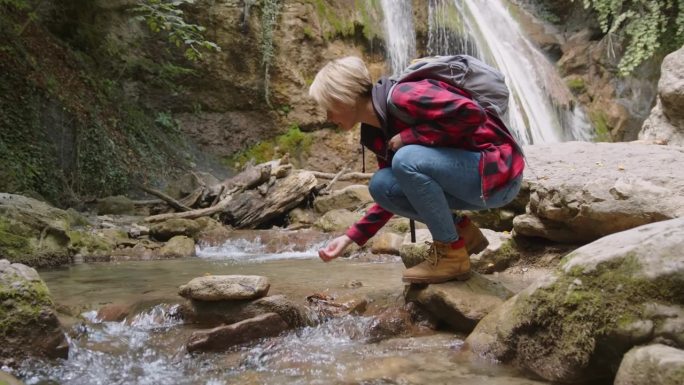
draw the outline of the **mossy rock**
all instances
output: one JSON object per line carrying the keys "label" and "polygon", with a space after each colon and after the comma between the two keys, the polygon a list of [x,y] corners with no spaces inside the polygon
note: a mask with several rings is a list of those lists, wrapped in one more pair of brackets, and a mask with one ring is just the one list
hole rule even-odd
{"label": "mossy rock", "polygon": [[624,353],[634,346],[657,340],[665,340],[682,349],[684,341],[673,337],[684,333],[683,324],[665,325],[670,320],[653,310],[654,304],[680,310],[684,304],[684,260],[681,256],[681,246],[684,242],[684,217],[643,226],[608,236],[576,250],[565,257],[559,270],[551,276],[543,278],[518,294],[482,320],[465,341],[475,352],[502,361],[513,361],[549,381],[575,383],[597,379],[612,379]]}
{"label": "mossy rock", "polygon": [[116,242],[102,234],[93,233],[88,231],[69,231],[68,235],[70,239],[69,246],[70,251],[74,254],[80,254],[84,256],[92,256],[103,257],[111,254],[117,244]]}
{"label": "mossy rock", "polygon": [[67,234],[70,227],[68,213],[37,200],[19,195],[0,193],[0,258],[6,258],[12,262],[24,264],[35,267],[51,267],[69,263],[71,259],[68,248],[69,238]]}
{"label": "mossy rock", "polygon": [[0,346],[0,364],[15,362],[19,359],[34,355],[41,356],[66,358],[67,344],[60,326],[48,288],[40,278],[35,270],[22,264],[12,264],[4,258],[0,263],[0,338],[4,341]]}
{"label": "mossy rock", "polygon": [[131,215],[135,214],[135,205],[133,201],[128,198],[124,196],[118,195],[120,196],[112,196],[108,197],[98,200],[97,207],[97,215],[105,215],[109,214],[118,215]]}
{"label": "mossy rock", "polygon": [[181,235],[193,238],[196,238],[200,231],[204,228],[211,225],[211,222],[200,222],[188,219],[174,218],[176,219],[170,219],[160,223],[153,224],[150,228],[150,236],[159,241],[167,241],[176,236]]}

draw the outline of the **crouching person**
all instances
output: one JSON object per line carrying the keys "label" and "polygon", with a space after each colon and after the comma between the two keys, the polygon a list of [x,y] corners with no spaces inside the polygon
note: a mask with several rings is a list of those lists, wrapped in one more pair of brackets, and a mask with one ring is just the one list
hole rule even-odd
{"label": "crouching person", "polygon": [[434,241],[425,261],[405,271],[402,280],[411,283],[433,283],[468,279],[470,274],[470,255],[481,251],[489,244],[479,229],[466,217],[454,214],[452,210],[482,210],[504,206],[515,198],[521,186],[524,163],[523,154],[503,122],[494,114],[484,109],[465,91],[443,81],[429,79],[401,82],[394,87],[391,80],[383,78],[374,84],[364,62],[356,57],[346,57],[329,62],[319,71],[310,87],[309,94],[327,113],[327,119],[345,130],[351,130],[360,122],[361,142],[377,156],[379,168],[370,181],[369,188],[375,203],[358,222],[319,251],[320,258],[327,262],[341,255],[352,242],[363,245],[395,214],[426,223]]}

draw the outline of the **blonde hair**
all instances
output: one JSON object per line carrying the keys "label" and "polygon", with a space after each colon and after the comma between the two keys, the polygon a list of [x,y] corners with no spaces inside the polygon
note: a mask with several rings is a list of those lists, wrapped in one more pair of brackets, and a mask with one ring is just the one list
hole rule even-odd
{"label": "blonde hair", "polygon": [[330,109],[334,102],[338,102],[350,106],[355,104],[357,98],[362,95],[369,95],[372,87],[372,83],[369,71],[364,63],[359,57],[349,56],[329,61],[317,74],[309,89],[309,95],[322,107],[326,109]]}

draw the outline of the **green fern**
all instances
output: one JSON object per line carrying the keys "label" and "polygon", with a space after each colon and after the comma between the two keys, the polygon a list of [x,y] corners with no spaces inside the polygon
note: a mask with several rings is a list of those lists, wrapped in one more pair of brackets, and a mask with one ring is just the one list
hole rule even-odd
{"label": "green fern", "polygon": [[195,24],[187,23],[184,18],[184,12],[179,8],[186,4],[192,4],[196,0],[138,0],[137,5],[133,10],[139,20],[146,22],[150,30],[155,33],[165,32],[170,43],[177,47],[184,47],[184,55],[188,60],[197,61],[203,59],[203,51],[207,51],[220,52],[220,47],[215,43],[204,38],[205,27]]}
{"label": "green fern", "polygon": [[684,0],[583,0],[584,8],[595,10],[602,31],[607,34],[607,38],[611,39],[615,36],[627,39],[626,48],[618,66],[619,74],[623,76],[631,74],[641,63],[650,58],[661,49],[668,50],[677,48],[684,44]]}

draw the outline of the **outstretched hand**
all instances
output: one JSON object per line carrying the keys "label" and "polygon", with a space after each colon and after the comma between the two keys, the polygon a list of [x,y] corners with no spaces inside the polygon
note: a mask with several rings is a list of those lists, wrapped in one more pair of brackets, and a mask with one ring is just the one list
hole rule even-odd
{"label": "outstretched hand", "polygon": [[323,248],[318,250],[319,257],[325,262],[328,262],[340,256],[344,251],[353,241],[347,235],[343,235],[336,238],[331,241]]}

